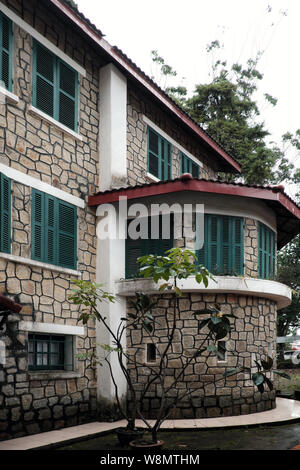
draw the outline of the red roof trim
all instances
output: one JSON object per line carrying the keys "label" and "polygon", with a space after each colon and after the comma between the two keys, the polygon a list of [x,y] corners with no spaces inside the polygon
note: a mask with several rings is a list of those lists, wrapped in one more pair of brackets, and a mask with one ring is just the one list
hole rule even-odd
{"label": "red roof trim", "polygon": [[265,187],[253,187],[245,185],[219,182],[217,181],[202,180],[190,178],[181,178],[171,181],[147,184],[140,186],[124,188],[117,190],[106,191],[89,197],[88,202],[89,206],[97,206],[101,204],[108,203],[118,202],[121,196],[125,196],[129,199],[137,199],[171,193],[186,191],[206,192],[208,193],[221,194],[252,198],[278,202],[297,218],[300,219],[300,208],[278,187],[271,188]]}
{"label": "red roof trim", "polygon": [[0,295],[0,306],[4,307],[8,310],[18,313],[21,311],[22,307],[23,306],[19,304],[13,301],[13,300],[6,296]]}
{"label": "red roof trim", "polygon": [[181,120],[194,132],[200,137],[215,151],[237,172],[241,173],[241,166],[207,134],[190,118],[185,114],[169,99],[157,89],[138,72],[134,66],[128,63],[117,50],[101,37],[90,27],[82,20],[81,20],[71,8],[59,0],[48,0],[54,5],[79,27],[94,41],[109,54],[114,61],[128,72],[159,100]]}

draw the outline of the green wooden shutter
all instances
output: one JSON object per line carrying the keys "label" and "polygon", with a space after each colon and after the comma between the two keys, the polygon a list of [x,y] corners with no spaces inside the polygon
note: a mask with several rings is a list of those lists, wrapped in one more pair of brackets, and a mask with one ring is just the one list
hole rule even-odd
{"label": "green wooden shutter", "polygon": [[232,230],[232,238],[233,242],[232,257],[233,262],[232,265],[232,271],[234,275],[244,275],[244,228],[243,219],[237,218],[233,217],[235,218],[231,218]]}
{"label": "green wooden shutter", "polygon": [[213,215],[208,217],[208,269],[213,273],[217,273],[219,269],[218,267],[219,263],[218,264],[219,259],[220,247],[220,238],[219,234],[220,232],[219,228],[218,217]]}
{"label": "green wooden shutter", "polygon": [[5,88],[11,91],[12,89],[12,22],[4,15],[0,12],[0,26],[1,30],[0,37],[0,49],[1,53],[0,60],[0,67],[1,79],[4,83]]}
{"label": "green wooden shutter", "polygon": [[160,174],[159,169],[159,138],[158,136],[152,129],[148,128],[148,170],[152,175],[157,177],[158,179]]}
{"label": "green wooden shutter", "polygon": [[10,179],[0,173],[0,236],[0,251],[10,253],[11,237],[11,225],[10,221],[11,217],[11,190]]}
{"label": "green wooden shutter", "polygon": [[[146,252],[143,254],[152,254],[160,256],[164,256],[165,252],[173,247],[174,229],[174,214],[170,214],[170,238],[163,238],[162,223],[163,225],[163,217],[161,213],[158,217],[159,217],[159,230],[158,239],[151,238],[151,222],[153,223],[153,217],[149,217],[149,239],[145,241],[145,248]],[[168,220],[166,217],[166,224]]]}
{"label": "green wooden shutter", "polygon": [[60,122],[73,130],[77,130],[77,111],[76,107],[77,101],[77,84],[78,82],[77,73],[63,62],[58,59],[59,87],[59,102],[58,106],[59,110],[59,122]]}
{"label": "green wooden shutter", "polygon": [[136,260],[144,254],[145,250],[144,246],[145,240],[139,239],[141,238],[135,240],[129,237],[128,232],[128,228],[131,220],[127,220],[127,232],[125,258],[125,274],[126,278],[133,278],[137,277],[140,266]]}
{"label": "green wooden shutter", "polygon": [[55,118],[54,106],[55,92],[55,56],[44,47],[35,41],[34,44],[34,75],[33,98],[33,102],[36,107],[50,116]]}
{"label": "green wooden shutter", "polygon": [[181,174],[185,173],[189,173],[194,177],[199,178],[200,176],[200,166],[190,158],[181,152]]}
{"label": "green wooden shutter", "polygon": [[57,226],[57,209],[56,198],[45,194],[45,209],[46,207],[45,214],[45,260],[47,263],[56,264],[57,260],[56,246]]}
{"label": "green wooden shutter", "polygon": [[77,254],[77,211],[75,207],[63,201],[57,200],[58,208],[58,222],[57,245],[57,253],[58,251],[57,264],[67,268],[76,269],[77,259],[76,252]]}
{"label": "green wooden shutter", "polygon": [[275,274],[275,233],[270,229],[263,224],[259,222],[258,229],[258,242],[259,240],[258,249],[258,267],[259,277],[264,278],[273,278]]}
{"label": "green wooden shutter", "polygon": [[45,194],[34,189],[33,188],[32,195],[32,231],[31,238],[32,236],[31,244],[31,248],[32,258],[39,261],[44,261],[44,253],[45,249],[44,240],[44,218],[45,210],[44,212],[45,202]]}

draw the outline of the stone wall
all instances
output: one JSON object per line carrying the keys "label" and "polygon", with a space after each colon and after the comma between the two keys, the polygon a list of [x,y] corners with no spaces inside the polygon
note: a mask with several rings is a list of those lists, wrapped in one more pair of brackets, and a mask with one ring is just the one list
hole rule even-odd
{"label": "stone wall", "polygon": [[[80,424],[90,420],[94,417],[96,406],[96,401],[93,370],[79,368],[80,373],[38,372],[28,371],[28,333],[19,329],[19,321],[25,317],[21,314],[11,313],[8,317],[3,328],[0,332],[0,341],[5,344],[6,354],[5,363],[0,365],[0,440],[27,435],[74,425]],[[77,338],[78,345],[83,351],[84,338]]]}
{"label": "stone wall", "polygon": [[[127,135],[127,155],[128,177],[128,184],[133,185],[146,183],[151,181],[147,175],[147,125],[143,119],[143,114],[147,117],[179,144],[198,159],[204,165],[200,170],[200,177],[206,179],[216,179],[217,171],[212,162],[212,158],[208,154],[204,147],[199,144],[194,137],[185,132],[175,121],[171,120],[169,116],[161,111],[154,103],[149,101],[135,90],[128,83],[128,98],[127,121],[128,130]],[[172,145],[172,179],[176,178],[180,176],[180,150],[174,145]]]}
{"label": "stone wall", "polygon": [[[179,389],[180,393],[193,389],[192,395],[184,399],[172,413],[172,418],[201,418],[238,415],[264,411],[275,407],[275,391],[258,392],[251,379],[249,373],[240,373],[225,379],[222,374],[227,370],[237,366],[251,367],[253,372],[256,371],[254,360],[274,354],[276,347],[276,307],[273,301],[250,296],[199,294],[185,294],[179,301],[180,312],[174,337],[168,357],[168,363],[165,382],[171,384],[176,373],[185,361],[185,357],[199,346],[208,332],[205,328],[199,333],[197,320],[193,312],[207,307],[215,302],[219,302],[222,312],[235,315],[230,335],[224,339],[226,343],[226,353],[225,360],[221,361],[205,352],[189,365],[182,380],[178,382],[175,392],[170,390],[168,397],[172,399]],[[128,351],[133,354],[138,346],[143,348],[137,352],[137,360],[142,364],[138,367],[130,366],[130,372],[138,394],[152,377],[146,361],[146,344],[153,342],[148,333],[139,329],[131,330],[128,335]],[[157,307],[152,312],[157,323],[152,337],[158,351],[163,351],[167,341],[167,332],[166,317],[171,320],[174,309],[174,300],[171,295],[162,295],[157,297]],[[154,416],[159,404],[160,384],[152,384],[143,405],[145,414],[149,417]],[[158,367],[159,354],[156,363],[148,364],[152,367]],[[267,376],[272,380],[272,373],[268,372]],[[207,318],[201,315],[201,319]]]}
{"label": "stone wall", "polygon": [[[28,371],[28,332],[20,330],[22,321],[69,326],[78,326],[78,307],[68,301],[72,286],[71,279],[80,278],[94,281],[96,272],[96,251],[95,210],[87,207],[87,197],[98,189],[98,142],[99,120],[98,98],[99,84],[99,58],[74,30],[48,8],[50,3],[36,0],[30,2],[19,0],[6,0],[5,4],[13,11],[86,70],[86,77],[79,75],[79,114],[78,137],[63,131],[59,125],[52,124],[31,110],[32,100],[32,85],[33,37],[14,23],[13,92],[20,100],[16,105],[8,101],[0,106],[0,163],[24,174],[24,184],[11,180],[11,250],[9,255],[0,253],[0,292],[13,298],[23,306],[19,315],[12,315],[4,331],[0,332],[0,337],[6,342],[7,360],[5,366],[0,366],[0,440],[75,424],[91,416],[96,407],[96,383],[95,370],[87,368],[87,360],[78,360],[73,371],[44,374]],[[78,207],[77,272],[31,261],[31,214],[32,188],[28,176],[85,201],[85,208]],[[93,351],[95,346],[95,326],[92,321],[84,331],[84,335],[76,337],[77,347],[75,353],[85,353]]]}

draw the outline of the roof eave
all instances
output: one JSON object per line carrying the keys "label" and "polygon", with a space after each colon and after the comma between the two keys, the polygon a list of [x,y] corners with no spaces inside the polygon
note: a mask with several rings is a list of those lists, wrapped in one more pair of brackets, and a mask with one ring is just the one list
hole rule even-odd
{"label": "roof eave", "polygon": [[233,158],[221,147],[185,113],[165,94],[148,81],[145,77],[118,52],[118,49],[111,45],[90,26],[78,16],[70,6],[60,0],[48,0],[72,21],[93,41],[105,52],[116,65],[120,67],[133,78],[165,106],[171,112],[186,125],[212,149],[220,161],[221,158],[220,167],[220,171],[227,171],[233,173],[241,173],[241,167],[237,161]]}

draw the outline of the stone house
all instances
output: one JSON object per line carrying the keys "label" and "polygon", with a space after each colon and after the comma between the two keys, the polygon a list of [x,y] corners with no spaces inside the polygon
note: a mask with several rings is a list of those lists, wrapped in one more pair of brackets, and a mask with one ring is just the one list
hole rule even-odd
{"label": "stone house", "polygon": [[[84,328],[78,321],[78,307],[68,301],[74,279],[97,280],[118,296],[118,303],[104,306],[111,318],[117,319],[125,315],[127,297],[141,290],[156,295],[157,289],[150,280],[135,280],[136,257],[151,250],[158,253],[173,245],[195,249],[193,240],[184,234],[154,241],[115,239],[98,239],[97,228],[103,219],[104,204],[110,204],[123,225],[137,202],[149,208],[153,204],[198,204],[204,207],[204,246],[198,250],[199,260],[215,273],[217,282],[205,289],[197,286],[192,278],[183,285],[182,312],[182,336],[175,347],[193,347],[195,335],[192,311],[215,300],[237,315],[235,332],[226,343],[226,352],[235,349],[240,352],[246,365],[251,362],[253,353],[274,353],[276,340],[276,311],[290,302],[291,290],[275,281],[276,247],[280,249],[300,231],[300,209],[285,193],[282,187],[251,187],[246,185],[221,183],[218,179],[218,172],[241,173],[240,165],[183,111],[119,49],[110,45],[99,30],[67,0],[0,0],[0,77],[1,81],[0,128],[0,293],[22,307],[7,314],[0,330],[0,340],[6,350],[6,356],[0,368],[0,438],[5,439],[78,424],[95,417],[97,408],[103,417],[107,412],[103,404],[114,403],[114,388],[106,368],[96,370],[77,354],[95,351],[96,340],[108,342],[102,330],[91,321]],[[212,387],[199,397],[196,416],[245,413],[275,407],[275,395],[271,392],[261,397],[243,376],[226,386]],[[200,363],[191,372],[190,382],[201,382],[201,377],[215,375],[230,364],[229,354],[221,364],[214,362],[204,371]],[[163,315],[171,299],[162,297],[157,315]],[[128,211],[124,216],[119,206],[120,197],[126,198]],[[126,396],[126,387],[120,378],[120,390]],[[140,338],[144,348],[147,355],[147,338]],[[134,346],[137,339],[132,336],[128,346]],[[179,416],[188,416],[189,412],[181,409]],[[149,408],[156,408],[150,400]]]}

